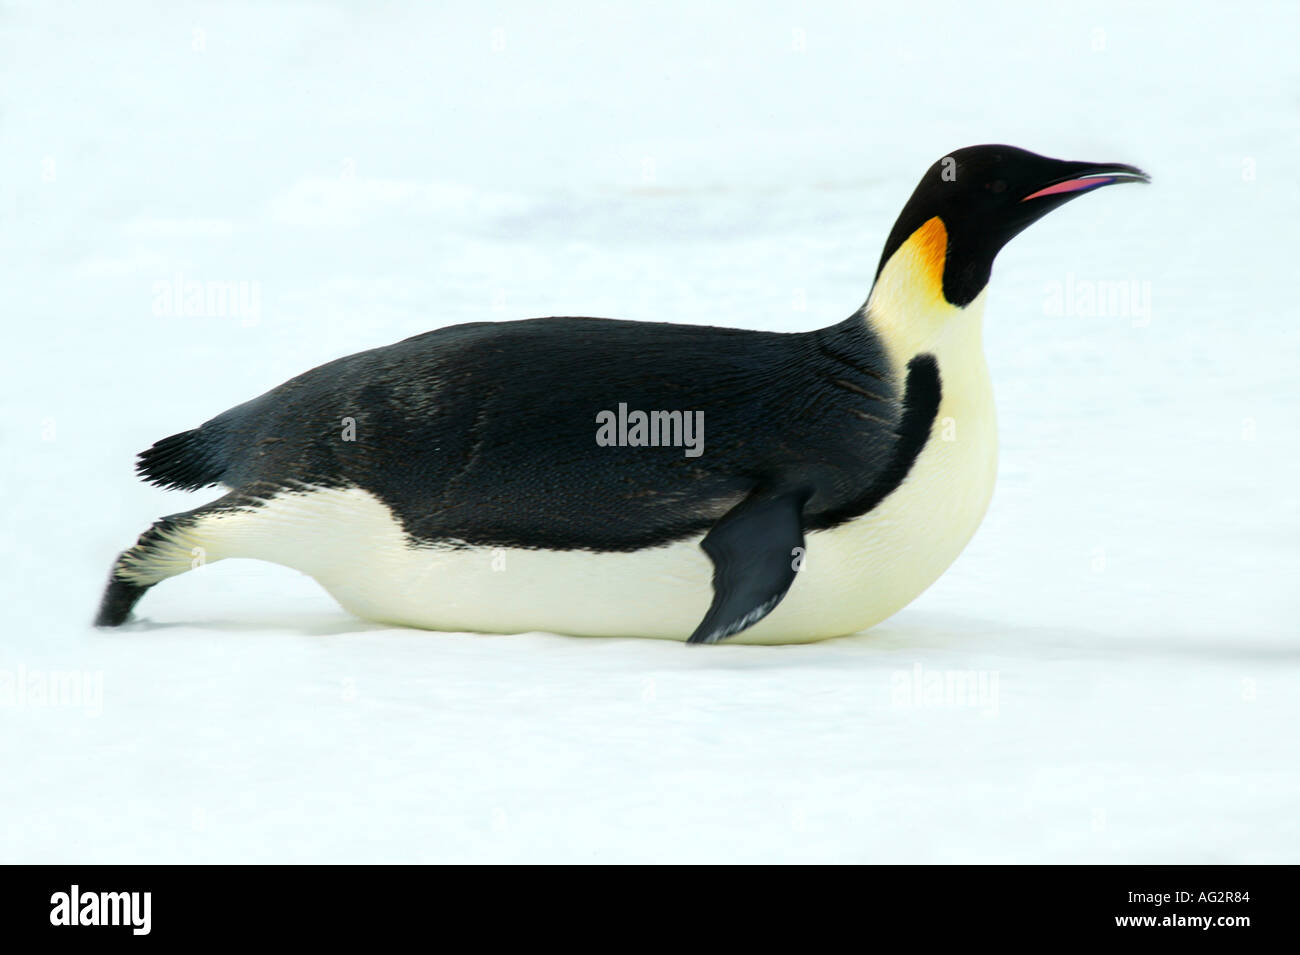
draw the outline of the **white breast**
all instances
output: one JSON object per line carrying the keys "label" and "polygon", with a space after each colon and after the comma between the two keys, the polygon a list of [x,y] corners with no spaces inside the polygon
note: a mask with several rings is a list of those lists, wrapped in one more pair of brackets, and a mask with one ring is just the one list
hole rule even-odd
{"label": "white breast", "polygon": [[840,527],[808,536],[808,563],[780,610],[790,610],[793,620],[769,619],[774,638],[807,620],[813,639],[863,630],[889,617],[916,598],[946,570],[973,536],[987,509],[995,484],[997,464],[997,429],[993,395],[980,342],[984,294],[944,324],[942,333],[912,354],[927,350],[938,359],[942,389],[941,403],[927,443],[903,483],[871,512]]}

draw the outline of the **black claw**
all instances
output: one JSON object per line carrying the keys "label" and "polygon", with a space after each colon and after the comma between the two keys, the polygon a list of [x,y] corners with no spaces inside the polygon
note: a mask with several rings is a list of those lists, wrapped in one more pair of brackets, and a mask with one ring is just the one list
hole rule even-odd
{"label": "black claw", "polygon": [[119,579],[115,577],[111,577],[104,593],[94,624],[98,627],[118,627],[126,621],[135,605],[148,588]]}

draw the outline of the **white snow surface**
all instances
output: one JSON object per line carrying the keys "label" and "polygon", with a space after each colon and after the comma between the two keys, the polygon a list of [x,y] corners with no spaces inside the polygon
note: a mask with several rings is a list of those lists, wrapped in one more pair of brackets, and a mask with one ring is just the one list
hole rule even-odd
{"label": "white snow surface", "polygon": [[[617,5],[286,3],[6,3],[0,13],[0,262],[3,273],[0,734],[0,862],[1300,862],[1300,742],[1297,300],[1300,9],[1294,4],[1099,3],[1081,5],[659,3],[637,13]],[[1138,163],[1156,180],[1083,197],[1029,229],[998,258],[985,333],[1003,435],[998,489],[980,532],[951,570],[909,608],[867,633],[810,646],[689,648],[655,641],[434,633],[384,627],[351,618],[309,579],[278,566],[232,560],[162,584],[142,600],[137,624],[103,633],[88,626],[112,558],[155,519],[206,499],[137,483],[132,455],[325,360],[451,323],[565,313],[793,330],[838,322],[865,299],[886,232],[923,170],[954,147],[1003,141],[1064,158]],[[168,309],[159,282],[245,282],[248,309]],[[1053,308],[1055,289],[1135,282],[1151,309]],[[952,681],[966,673],[982,693],[962,698]]]}

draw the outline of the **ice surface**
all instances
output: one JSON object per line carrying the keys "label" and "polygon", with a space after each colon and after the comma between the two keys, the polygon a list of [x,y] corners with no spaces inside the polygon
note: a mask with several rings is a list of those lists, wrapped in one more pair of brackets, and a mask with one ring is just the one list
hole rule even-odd
{"label": "ice surface", "polygon": [[[0,14],[0,254],[3,271],[3,637],[0,654],[0,860],[63,862],[278,861],[1300,861],[1297,437],[1297,6],[1233,6],[858,4],[818,11],[799,4],[662,4],[636,15],[616,5],[474,5],[471,13],[360,4],[15,4]],[[110,560],[158,515],[191,508],[202,498],[143,487],[130,473],[133,453],[325,360],[449,323],[567,313],[800,330],[840,320],[865,298],[885,234],[922,170],[953,147],[1000,140],[1066,158],[1138,163],[1156,180],[1083,197],[1013,242],[995,268],[986,334],[1003,435],[999,488],[983,528],[953,569],[912,606],[869,633],[809,647],[693,649],[646,641],[427,633],[378,627],[347,616],[309,579],[272,565],[230,561],[160,586],[140,606],[146,622],[105,634],[88,627]],[[178,281],[245,283],[243,307],[187,316],[157,287]],[[1052,305],[1059,291],[1136,281],[1135,305],[1111,315]],[[943,682],[968,672],[981,693],[965,704]]]}

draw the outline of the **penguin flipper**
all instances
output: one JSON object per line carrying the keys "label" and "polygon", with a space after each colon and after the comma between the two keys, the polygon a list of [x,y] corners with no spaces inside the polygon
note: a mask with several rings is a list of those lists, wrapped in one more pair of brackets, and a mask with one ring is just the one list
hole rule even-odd
{"label": "penguin flipper", "polygon": [[751,496],[728,512],[707,534],[700,544],[714,563],[713,599],[708,611],[687,642],[694,644],[719,642],[754,625],[775,609],[792,585],[798,569],[804,541],[801,519],[803,506],[809,495],[805,490],[776,494],[759,494]]}

